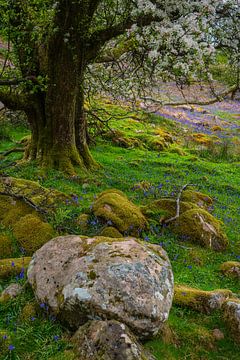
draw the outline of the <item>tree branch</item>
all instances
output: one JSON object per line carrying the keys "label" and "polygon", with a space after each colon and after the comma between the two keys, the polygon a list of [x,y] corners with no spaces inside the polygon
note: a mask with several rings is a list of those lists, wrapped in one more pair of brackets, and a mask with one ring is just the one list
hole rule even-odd
{"label": "tree branch", "polygon": [[8,108],[12,110],[25,110],[31,108],[31,98],[26,95],[15,93],[11,93],[13,92],[7,93],[7,92],[0,89],[0,102],[1,102]]}
{"label": "tree branch", "polygon": [[235,85],[233,86],[224,92],[217,94],[217,97],[206,101],[188,101],[186,98],[186,101],[175,102],[173,103],[169,102],[169,103],[162,101],[164,100],[155,99],[151,97],[141,97],[141,100],[147,101],[151,101],[151,102],[160,104],[163,106],[173,106],[192,105],[200,105],[198,106],[210,105],[223,100],[223,98],[230,94],[239,89],[239,85]]}
{"label": "tree branch", "polygon": [[120,35],[124,34],[126,30],[130,29],[132,25],[136,24],[137,25],[143,27],[151,24],[152,22],[161,20],[159,17],[151,15],[142,15],[136,18],[134,18],[130,17],[130,16],[123,21],[113,26],[103,29],[94,32],[91,37],[90,40],[90,47],[95,46],[96,48],[96,44],[98,44],[97,49],[101,48],[106,42]]}

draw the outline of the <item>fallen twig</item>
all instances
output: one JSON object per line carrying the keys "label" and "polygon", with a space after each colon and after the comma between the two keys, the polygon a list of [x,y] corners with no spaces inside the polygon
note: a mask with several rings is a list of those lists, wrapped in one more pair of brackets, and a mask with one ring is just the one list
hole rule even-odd
{"label": "fallen twig", "polygon": [[176,211],[176,215],[173,217],[164,221],[164,224],[167,224],[177,219],[178,217],[179,219],[180,213],[180,200],[183,192],[188,186],[192,186],[192,184],[187,184],[183,186],[180,191],[177,198],[176,203],[176,207],[177,207]]}

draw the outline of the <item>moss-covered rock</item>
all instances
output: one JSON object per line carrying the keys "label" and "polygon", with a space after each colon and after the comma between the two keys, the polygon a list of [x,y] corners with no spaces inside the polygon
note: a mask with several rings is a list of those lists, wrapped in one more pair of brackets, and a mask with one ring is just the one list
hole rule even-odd
{"label": "moss-covered rock", "polygon": [[19,200],[15,200],[9,197],[7,197],[9,201],[9,205],[2,217],[1,223],[5,226],[7,227],[11,227],[18,221],[23,217],[28,214],[37,214],[35,210],[34,209],[23,202]]}
{"label": "moss-covered rock", "polygon": [[228,262],[224,262],[220,267],[221,272],[225,275],[227,276],[239,278],[240,280],[240,262],[234,261],[226,261]]}
{"label": "moss-covered rock", "polygon": [[13,227],[13,234],[16,239],[18,243],[24,250],[27,255],[31,255],[43,245],[51,239],[56,235],[51,225],[43,221],[38,217],[34,215],[29,214],[20,219]]}
{"label": "moss-covered rock", "polygon": [[[153,216],[159,215],[160,216],[165,216],[167,219],[176,215],[177,204],[175,199],[163,198],[151,202],[151,203],[145,206],[141,207],[141,209],[144,214],[145,215],[150,218]],[[183,201],[181,201],[180,204],[180,214],[181,214],[189,210],[195,209],[199,209],[198,208],[195,204]]]}
{"label": "moss-covered rock", "polygon": [[25,257],[23,258],[17,258],[1,259],[0,262],[0,279],[5,279],[12,276],[18,275],[24,270],[22,269],[26,270],[31,260],[31,257]]}
{"label": "moss-covered rock", "polygon": [[13,251],[12,241],[10,237],[6,235],[0,235],[0,259],[1,259],[13,256],[12,255]]}
{"label": "moss-covered rock", "polygon": [[216,251],[221,251],[225,250],[228,244],[228,240],[224,232],[221,227],[221,222],[216,219],[210,214],[206,211],[202,209],[198,208],[199,209],[193,209],[182,213],[174,222],[170,223],[170,227],[173,232],[180,236],[182,239]]}
{"label": "moss-covered rock", "polygon": [[[18,178],[10,177],[0,177],[0,191],[3,192],[9,193],[9,189],[13,195],[15,194],[19,195],[24,196],[40,207],[45,208],[43,207],[48,207],[48,211],[51,207],[54,208],[60,203],[71,200],[68,196],[58,191],[50,189],[45,188],[40,185],[36,182],[28,180]],[[14,202],[14,195],[12,200]],[[2,210],[0,213],[1,214]]]}
{"label": "moss-covered rock", "polygon": [[144,216],[139,208],[131,202],[128,199],[123,193],[115,189],[111,190],[105,191],[100,194],[93,205],[93,214],[103,221],[107,223],[111,222],[111,224],[117,228],[121,233],[126,233],[137,236],[147,226],[147,222]]}
{"label": "moss-covered rock", "polygon": [[205,291],[198,289],[189,287],[185,285],[175,285],[174,290],[174,298],[173,302],[177,305],[194,309],[194,310],[202,312],[208,314],[217,309],[220,309],[226,300],[231,297],[232,293],[229,289],[223,289],[211,291]]}
{"label": "moss-covered rock", "polygon": [[239,344],[240,342],[240,300],[238,299],[228,299],[230,300],[226,302],[223,307],[224,311],[224,319],[230,331],[230,334],[235,341]]}
{"label": "moss-covered rock", "polygon": [[183,191],[181,199],[182,199],[182,201],[194,203],[198,206],[207,210],[208,210],[212,207],[213,203],[213,199],[207,195],[203,193],[191,190],[186,190],[184,191]]}
{"label": "moss-covered rock", "polygon": [[123,236],[116,228],[112,227],[105,227],[101,232],[99,235],[100,236],[114,238],[123,238]]}
{"label": "moss-covered rock", "polygon": [[20,284],[16,283],[12,283],[1,293],[0,298],[0,303],[4,303],[10,300],[15,298],[21,294],[23,290],[23,288]]}

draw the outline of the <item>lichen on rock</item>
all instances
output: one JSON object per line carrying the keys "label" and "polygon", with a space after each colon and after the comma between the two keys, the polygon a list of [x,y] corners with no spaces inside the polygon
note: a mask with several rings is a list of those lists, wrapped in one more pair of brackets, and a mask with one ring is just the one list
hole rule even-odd
{"label": "lichen on rock", "polygon": [[159,329],[167,319],[172,302],[173,290],[173,276],[170,263],[166,253],[160,246],[145,243],[133,238],[115,238],[98,237],[90,238],[75,236],[57,237],[46,244],[34,254],[33,259],[28,270],[28,279],[33,288],[36,298],[40,302],[46,302],[50,309],[59,319],[70,327],[75,329],[84,324],[90,319],[116,319],[126,324],[140,337],[145,338],[157,333]]}
{"label": "lichen on rock", "polygon": [[224,308],[224,319],[226,323],[229,328],[231,337],[239,344],[240,342],[240,300],[238,299],[229,299],[224,305],[223,310]]}
{"label": "lichen on rock", "polygon": [[72,341],[75,345],[80,359],[89,360],[141,360],[154,360],[155,358],[147,351],[143,347],[137,340],[135,336],[133,335],[125,324],[113,320],[109,321],[98,321],[94,320],[87,323],[81,327],[79,329],[72,338]]}

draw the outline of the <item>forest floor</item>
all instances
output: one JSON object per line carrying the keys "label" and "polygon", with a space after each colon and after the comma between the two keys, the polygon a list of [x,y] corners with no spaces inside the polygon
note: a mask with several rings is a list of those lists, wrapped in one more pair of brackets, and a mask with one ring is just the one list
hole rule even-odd
{"label": "forest floor", "polygon": [[[214,216],[222,221],[230,243],[226,251],[217,253],[201,247],[181,241],[169,232],[163,232],[157,227],[142,235],[146,240],[163,246],[170,258],[174,272],[175,284],[183,284],[204,290],[229,289],[234,292],[235,296],[240,297],[240,289],[239,280],[223,276],[219,270],[221,264],[226,261],[240,261],[240,102],[230,100],[207,106],[153,108],[153,113],[133,112],[126,107],[101,100],[101,107],[114,115],[108,124],[113,131],[107,130],[103,138],[97,136],[91,150],[94,157],[103,167],[90,175],[79,171],[78,176],[69,177],[55,171],[40,173],[35,163],[10,165],[21,158],[22,154],[15,153],[3,158],[0,167],[7,175],[38,181],[44,187],[57,189],[76,198],[77,206],[66,204],[49,220],[56,230],[79,234],[79,229],[74,220],[90,206],[97,194],[106,189],[115,188],[123,191],[134,203],[144,205],[158,198],[165,196],[175,198],[184,184],[194,184],[195,189],[214,198]],[[145,344],[153,353],[157,359],[212,359],[239,360],[240,348],[233,340],[231,334],[223,320],[221,311],[216,311],[209,315],[200,313],[189,308],[173,305],[169,319],[170,333],[164,338],[157,338]],[[28,290],[17,299],[5,304],[0,304],[0,337],[8,333],[14,348],[7,349],[0,354],[0,360],[19,359],[50,360],[74,359],[70,353],[72,347],[68,340],[69,334],[64,328],[44,312],[31,319],[25,320],[21,317],[22,308],[34,299],[32,292]],[[29,134],[27,127],[15,117],[10,122],[6,120],[1,128],[0,151],[4,151],[14,146],[24,136]],[[224,339],[216,340],[213,335],[213,329],[220,329],[224,335]],[[0,280],[0,290],[17,279],[13,278],[6,281]],[[0,234],[12,234],[11,228],[0,226]],[[93,235],[99,232],[98,225],[93,222],[90,231]],[[140,188],[136,185],[144,182],[148,184],[147,189]],[[23,256],[18,248],[12,256]],[[19,279],[20,284],[25,279]]]}

